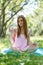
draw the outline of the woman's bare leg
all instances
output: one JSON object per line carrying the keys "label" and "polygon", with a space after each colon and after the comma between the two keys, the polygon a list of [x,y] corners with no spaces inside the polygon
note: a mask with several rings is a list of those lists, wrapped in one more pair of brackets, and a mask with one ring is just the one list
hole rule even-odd
{"label": "woman's bare leg", "polygon": [[37,49],[38,47],[37,43],[32,43],[34,44],[30,44],[28,50],[30,52],[31,52]]}

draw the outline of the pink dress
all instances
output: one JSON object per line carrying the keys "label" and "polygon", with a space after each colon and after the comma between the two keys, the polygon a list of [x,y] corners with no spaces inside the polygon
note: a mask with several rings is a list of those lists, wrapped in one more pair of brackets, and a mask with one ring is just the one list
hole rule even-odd
{"label": "pink dress", "polygon": [[27,46],[27,40],[24,35],[25,34],[21,34],[18,38],[16,35],[15,41],[13,45],[13,47],[21,51],[26,51],[27,50],[29,46]]}

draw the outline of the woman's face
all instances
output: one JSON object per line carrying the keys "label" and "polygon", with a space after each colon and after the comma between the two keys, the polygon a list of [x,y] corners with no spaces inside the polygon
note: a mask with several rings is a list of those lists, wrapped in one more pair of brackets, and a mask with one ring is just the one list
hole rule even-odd
{"label": "woman's face", "polygon": [[19,23],[18,23],[20,27],[23,27],[23,19],[21,18],[19,18]]}

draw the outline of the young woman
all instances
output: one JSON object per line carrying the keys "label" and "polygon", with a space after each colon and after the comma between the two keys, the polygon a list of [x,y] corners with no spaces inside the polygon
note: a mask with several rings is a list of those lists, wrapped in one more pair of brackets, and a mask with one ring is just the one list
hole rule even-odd
{"label": "young woman", "polygon": [[[5,48],[1,50],[1,53],[7,54],[6,53],[10,53],[10,52],[13,52],[13,50],[16,50],[21,52],[21,51],[28,51],[31,52],[34,51],[34,54],[39,56],[40,55],[43,56],[43,48],[38,48],[38,47],[36,43],[34,43],[32,44],[32,43],[30,43],[30,37],[29,37],[29,32],[27,27],[27,22],[25,18],[23,15],[18,16],[18,18],[17,18],[17,25],[18,25],[18,28],[16,29],[15,28],[13,30],[10,30],[11,33],[11,43],[12,43],[12,47],[11,48]],[[36,51],[34,51],[35,49]],[[12,49],[14,49],[12,50]],[[37,50],[36,49],[37,49]]]}
{"label": "young woman", "polygon": [[37,44],[33,43],[35,44],[31,44],[30,41],[29,32],[27,27],[27,23],[26,19],[23,15],[19,15],[21,16],[18,16],[17,21],[17,25],[18,27],[16,31],[16,36],[14,36],[15,30],[13,33],[13,38],[12,39],[13,43],[12,41],[13,45],[13,49],[15,50],[15,49],[19,51],[22,51],[31,50],[31,51],[36,49],[37,48]]}

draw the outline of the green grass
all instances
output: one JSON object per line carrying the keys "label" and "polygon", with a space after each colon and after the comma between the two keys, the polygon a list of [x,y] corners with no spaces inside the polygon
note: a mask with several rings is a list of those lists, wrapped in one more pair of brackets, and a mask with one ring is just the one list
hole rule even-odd
{"label": "green grass", "polygon": [[[14,52],[13,53],[5,54],[5,55],[4,54],[0,54],[0,65],[23,65],[24,64],[24,65],[43,65],[43,56],[35,56],[33,53],[32,54],[26,51],[27,52],[19,53],[19,52],[16,52],[16,54]],[[10,47],[11,46],[10,38],[7,36],[6,38],[0,38],[0,50],[6,47]],[[38,43],[39,47],[43,48],[43,40],[34,40],[34,41],[37,41],[37,43]],[[32,40],[33,41],[33,40]]]}

